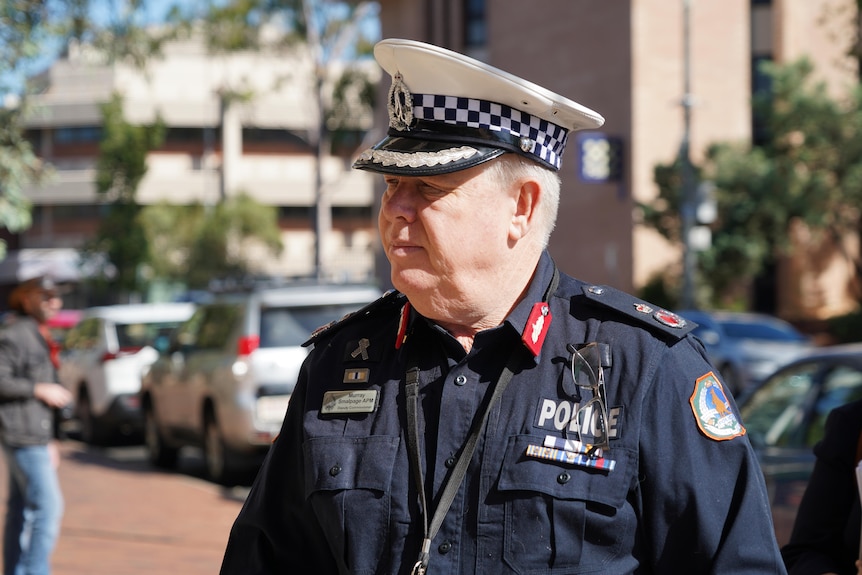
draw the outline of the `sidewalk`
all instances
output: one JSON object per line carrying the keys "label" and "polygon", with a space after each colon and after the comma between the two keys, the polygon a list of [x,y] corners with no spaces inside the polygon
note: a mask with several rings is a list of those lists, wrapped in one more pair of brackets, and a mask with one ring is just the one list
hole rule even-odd
{"label": "sidewalk", "polygon": [[[230,527],[240,509],[246,489],[224,489],[193,476],[193,472],[177,473],[161,473],[153,470],[145,463],[141,449],[119,448],[103,451],[89,449],[75,441],[65,441],[61,447],[62,457],[60,477],[66,505],[61,535],[53,559],[54,575],[139,575],[148,574],[214,575],[218,572]],[[0,509],[5,514],[6,474],[5,461],[0,458]]]}

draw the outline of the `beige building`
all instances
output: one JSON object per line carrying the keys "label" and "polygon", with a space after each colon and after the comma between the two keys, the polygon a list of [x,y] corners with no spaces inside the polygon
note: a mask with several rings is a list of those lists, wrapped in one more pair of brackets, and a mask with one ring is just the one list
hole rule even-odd
{"label": "beige building", "polygon": [[[636,292],[657,273],[681,271],[681,253],[638,222],[636,204],[656,197],[653,168],[673,161],[687,132],[693,161],[699,161],[707,145],[720,141],[752,140],[751,94],[763,84],[756,64],[767,59],[785,63],[807,54],[836,95],[859,81],[854,64],[845,54],[853,33],[853,0],[380,0],[381,35],[427,41],[464,52],[550,88],[602,113],[608,121],[598,132],[572,135],[562,164],[564,187],[559,221],[549,249],[562,269],[584,280]],[[101,210],[93,182],[99,118],[98,107],[116,89],[124,94],[128,120],[147,122],[159,111],[170,127],[168,143],[149,157],[150,170],[139,191],[139,201],[214,202],[222,195],[244,190],[279,209],[286,250],[279,261],[258,257],[259,270],[299,276],[313,271],[315,239],[312,210],[315,204],[314,163],[308,144],[317,111],[310,84],[310,59],[301,56],[273,58],[250,54],[213,58],[192,42],[172,45],[163,60],[152,63],[146,74],[121,65],[103,66],[92,55],[76,49],[46,72],[41,114],[30,121],[39,152],[58,168],[53,184],[27,191],[34,204],[35,226],[18,238],[18,249],[77,248],[93,230]],[[389,266],[376,250],[374,199],[380,184],[372,175],[349,170],[349,155],[325,159],[323,198],[332,205],[332,231],[322,238],[322,254],[329,277],[356,279],[376,274],[385,285]],[[778,269],[773,311],[789,319],[823,317],[845,312],[854,306],[847,287],[854,272],[832,247],[816,244],[804,230],[798,230],[797,241],[804,249]],[[218,92],[253,88],[255,99],[222,113]],[[387,124],[381,108],[374,128],[360,147],[378,140]],[[371,118],[359,118],[358,128],[371,127]],[[689,105],[690,121],[687,131],[683,104]],[[381,95],[388,87],[388,77],[380,85]]]}
{"label": "beige building", "polygon": [[[560,216],[550,250],[561,268],[586,281],[610,284],[627,291],[636,291],[656,273],[681,269],[681,254],[653,232],[638,225],[635,203],[648,201],[657,195],[652,169],[658,164],[669,164],[677,157],[686,132],[683,103],[690,104],[690,157],[697,163],[708,144],[720,141],[750,141],[752,133],[751,95],[760,82],[756,64],[765,59],[785,63],[806,54],[817,63],[819,73],[838,92],[857,80],[855,68],[845,56],[856,4],[850,0],[571,0],[381,0],[382,35],[428,41],[467,53],[567,96],[602,113],[607,120],[597,136],[618,145],[621,166],[618,176],[596,182],[587,179],[595,141],[577,133],[570,137],[561,172],[564,182]],[[817,315],[846,311],[852,303],[846,298],[847,267],[837,259],[825,268],[804,272],[807,294],[818,292],[817,303],[782,284],[774,310],[786,316]],[[686,77],[685,8],[688,4],[688,73]]]}
{"label": "beige building", "polygon": [[[74,46],[37,79],[42,89],[34,99],[36,113],[28,119],[28,131],[38,154],[54,167],[55,175],[48,183],[25,190],[33,204],[34,226],[12,241],[11,261],[75,258],[76,251],[94,232],[105,207],[95,187],[95,165],[101,131],[101,106],[115,93],[122,95],[125,119],[131,123],[152,123],[159,114],[168,128],[165,145],[149,154],[147,173],[137,192],[137,201],[144,205],[160,202],[213,204],[223,197],[245,192],[260,202],[278,208],[284,250],[279,260],[264,254],[250,253],[253,270],[267,275],[304,276],[315,274],[315,204],[328,206],[331,219],[321,236],[320,257],[323,278],[358,281],[373,279],[373,177],[350,168],[350,159],[372,121],[370,114],[356,117],[355,138],[334,155],[324,155],[320,164],[321,185],[319,199],[314,145],[319,116],[312,59],[307,52],[272,54],[243,53],[213,57],[198,42],[187,40],[168,45],[162,58],[151,61],[144,71],[123,63],[107,64],[88,48]],[[363,68],[374,82],[381,76],[378,67],[371,61]],[[227,106],[231,94],[252,95]]]}

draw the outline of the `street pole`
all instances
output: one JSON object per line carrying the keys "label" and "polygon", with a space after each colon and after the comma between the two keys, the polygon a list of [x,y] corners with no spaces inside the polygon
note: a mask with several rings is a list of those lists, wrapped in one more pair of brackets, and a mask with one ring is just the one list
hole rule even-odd
{"label": "street pole", "polygon": [[690,87],[691,76],[690,53],[690,14],[691,0],[683,0],[683,93],[682,102],[684,124],[683,125],[683,134],[679,152],[682,182],[680,214],[683,249],[683,281],[680,305],[681,309],[691,309],[695,306],[694,285],[695,252],[691,244],[691,231],[695,224],[696,197],[695,177],[690,155],[691,110],[693,103],[693,98]]}

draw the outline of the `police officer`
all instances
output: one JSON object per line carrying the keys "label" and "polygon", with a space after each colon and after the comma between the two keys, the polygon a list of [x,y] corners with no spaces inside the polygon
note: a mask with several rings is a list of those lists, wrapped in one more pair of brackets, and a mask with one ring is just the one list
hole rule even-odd
{"label": "police officer", "polygon": [[600,127],[604,120],[598,113],[529,82],[448,50],[408,40],[384,40],[375,47],[375,58],[391,76],[388,137],[359,157],[354,167],[383,174],[386,185],[379,215],[380,234],[395,289],[373,305],[311,336],[314,348],[303,365],[283,426],[232,529],[223,562],[221,575],[296,573],[406,574],[527,573],[783,573],[761,472],[729,394],[684,319],[607,287],[587,284],[559,272],[546,250],[559,202],[558,169],[568,133]]}

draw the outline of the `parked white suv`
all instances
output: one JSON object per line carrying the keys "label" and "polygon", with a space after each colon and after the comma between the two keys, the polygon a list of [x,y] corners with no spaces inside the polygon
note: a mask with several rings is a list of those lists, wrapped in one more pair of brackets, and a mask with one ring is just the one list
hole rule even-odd
{"label": "parked white suv", "polygon": [[195,305],[190,303],[148,303],[94,307],[84,310],[79,323],[67,333],[60,359],[59,378],[61,383],[72,392],[75,401],[74,414],[80,425],[81,439],[86,443],[100,445],[136,438],[140,440],[142,432],[142,420],[139,402],[142,370],[158,358],[157,345],[167,346],[171,331],[194,314]]}
{"label": "parked white suv", "polygon": [[367,286],[300,283],[217,296],[213,301],[201,305],[193,317],[175,330],[169,347],[143,376],[141,405],[144,412],[145,441],[151,463],[157,466],[170,468],[176,466],[179,450],[185,446],[202,447],[207,475],[211,480],[226,484],[244,480],[256,471],[271,442],[280,429],[288,403],[307,349],[301,346],[315,329],[358,309],[378,298],[382,294],[376,287]]}

